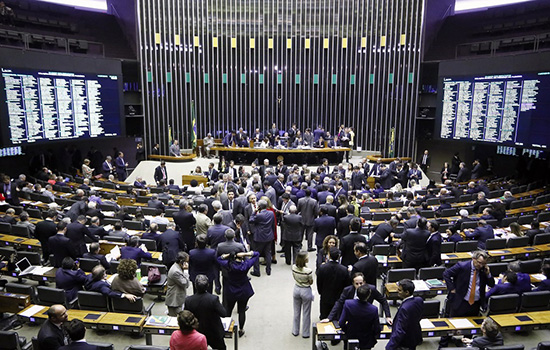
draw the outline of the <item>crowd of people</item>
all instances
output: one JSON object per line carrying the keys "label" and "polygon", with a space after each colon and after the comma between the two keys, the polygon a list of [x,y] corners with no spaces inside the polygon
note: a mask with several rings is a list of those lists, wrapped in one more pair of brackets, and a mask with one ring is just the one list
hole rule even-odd
{"label": "crowd of people", "polygon": [[[244,334],[248,301],[255,294],[248,275],[261,277],[261,259],[269,277],[280,253],[294,278],[294,318],[291,329],[294,336],[310,337],[312,286],[316,286],[320,299],[320,320],[338,321],[349,336],[359,339],[361,348],[371,348],[376,344],[380,328],[378,309],[371,304],[374,300],[378,302],[388,324],[394,328],[386,349],[413,348],[422,341],[419,323],[423,307],[422,298],[414,297],[414,284],[408,279],[398,283],[399,296],[403,301],[399,310],[392,318],[388,302],[377,288],[378,261],[371,253],[376,245],[389,244],[396,247],[405,267],[419,268],[441,265],[441,245],[443,241],[477,240],[479,250],[473,253],[471,261],[457,264],[444,272],[449,293],[450,314],[457,317],[477,314],[489,296],[527,289],[525,277],[512,263],[499,284],[485,294],[485,287],[495,284],[487,268],[486,240],[495,237],[493,225],[498,226],[514,198],[508,190],[502,199],[489,203],[486,199],[492,185],[507,190],[514,184],[509,182],[489,183],[474,180],[463,188],[449,178],[438,188],[431,182],[427,189],[419,185],[423,175],[419,168],[429,168],[429,153],[425,152],[418,164],[402,162],[399,158],[387,165],[379,160],[371,166],[366,159],[356,164],[329,165],[326,159],[316,168],[280,163],[274,166],[266,159],[261,166],[254,164],[249,172],[236,167],[234,161],[210,163],[206,172],[198,167],[193,173],[207,177],[207,188],[198,186],[196,181],[183,188],[173,183],[162,161],[155,171],[156,190],[146,205],[158,215],[146,219],[141,208],[130,213],[127,207],[119,206],[113,194],[98,195],[89,185],[95,170],[84,160],[81,184],[71,183],[43,168],[33,183],[24,174],[14,181],[4,174],[0,192],[8,204],[18,205],[20,198],[35,193],[53,199],[44,220],[32,227],[24,210],[17,219],[11,207],[0,221],[29,226],[29,235],[41,241],[44,263],[53,255],[52,266],[57,267],[56,286],[65,290],[70,300],[81,290],[96,291],[110,298],[125,299],[134,302],[146,293],[135,273],[142,261],[153,259],[139,239],[153,240],[168,270],[166,300],[167,314],[177,317],[181,331],[174,333],[170,342],[176,349],[188,349],[185,344],[195,344],[201,349],[207,344],[216,349],[225,349],[221,317],[229,316],[237,305],[240,337]],[[479,219],[465,209],[460,211],[460,218],[451,225],[440,214],[451,207],[452,199],[465,194],[477,197],[471,211],[483,214]],[[388,207],[395,201],[401,201],[401,208],[386,222],[373,226],[362,217],[374,207]],[[99,240],[115,237],[128,243],[117,256],[100,254]],[[63,209],[56,206],[54,185],[57,189],[74,187],[70,205]],[[107,156],[102,167],[104,177],[117,186],[113,172],[125,178]],[[100,262],[87,277],[75,261],[83,257],[96,259]],[[148,191],[149,186],[139,177],[121,197],[137,197],[136,191]],[[64,313],[60,305],[49,310],[50,324],[59,328]],[[126,220],[140,222],[142,237],[130,234],[121,223]],[[533,239],[544,231],[533,221],[532,229],[525,234]],[[484,336],[495,338],[494,326],[488,320],[484,327]],[[477,220],[475,229],[463,230],[461,224]],[[121,221],[112,225],[102,225],[104,219],[110,216]],[[115,211],[108,216],[102,210],[105,204]],[[39,341],[47,345],[52,340],[39,334]],[[427,203],[435,197],[441,203],[434,207]],[[376,178],[374,187],[367,185],[367,177]],[[108,271],[118,274],[112,281],[107,281]],[[309,262],[309,252],[316,252],[315,262]],[[115,162],[125,164],[122,151]],[[111,267],[114,260],[120,260],[115,272]],[[184,195],[176,206],[173,196]],[[544,266],[543,273],[550,273],[550,266]],[[537,288],[548,289],[548,283],[543,283]],[[164,215],[171,209],[172,221]],[[442,234],[441,225],[449,225]]]}

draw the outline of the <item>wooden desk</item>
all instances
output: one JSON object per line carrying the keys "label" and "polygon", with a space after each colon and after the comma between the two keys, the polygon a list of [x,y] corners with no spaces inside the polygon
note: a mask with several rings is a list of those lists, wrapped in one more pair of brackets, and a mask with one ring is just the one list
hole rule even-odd
{"label": "wooden desk", "polygon": [[[426,291],[419,291],[415,290],[414,293],[415,296],[430,297],[434,297],[438,295],[445,294],[447,293],[447,289],[445,285],[444,287],[431,288]],[[398,293],[398,288],[397,283],[386,283],[384,286],[385,290],[385,294],[388,300],[399,300]],[[445,282],[443,279],[442,281],[444,284]]]}
{"label": "wooden desk", "polygon": [[140,333],[146,319],[146,316],[137,314],[129,314],[109,312],[102,317],[101,321],[98,325],[98,329],[109,330],[117,330],[129,332],[134,333]]}
{"label": "wooden desk", "polygon": [[531,246],[525,247],[509,248],[498,250],[494,250],[488,251],[489,256],[498,260],[508,259],[512,258],[529,257],[536,256],[540,255],[540,251],[536,248]]}
{"label": "wooden desk", "polygon": [[489,316],[501,327],[501,332],[513,332],[531,330],[540,324],[535,321],[536,319],[535,317],[531,317],[528,313],[517,313],[515,314],[493,315]]}
{"label": "wooden desk", "polygon": [[[77,319],[81,320],[85,324],[87,328],[98,329],[98,325],[102,320],[107,313],[105,312],[82,310],[73,309],[69,309],[67,312],[69,321],[73,319]],[[31,323],[36,323],[40,324],[44,322],[48,319],[47,310],[50,308],[46,306],[39,306],[42,308],[29,317],[22,316],[21,314],[32,307],[36,306],[38,305],[29,305],[28,307],[18,313],[18,317],[24,320],[27,320]]]}
{"label": "wooden desk", "polygon": [[197,157],[196,154],[181,153],[181,156],[179,157],[163,155],[150,155],[149,154],[148,159],[153,160],[163,160],[169,162],[186,162],[194,160]]}
{"label": "wooden desk", "polygon": [[[261,157],[271,159],[275,165],[277,160],[287,158],[285,162],[289,164],[292,163],[304,163],[313,164],[319,161],[319,157],[323,157],[330,158],[328,162],[337,163],[340,161],[336,159],[342,157],[344,152],[352,150],[349,148],[321,148],[299,149],[286,149],[266,148],[232,147],[216,146],[211,148],[211,151],[218,151],[221,156],[225,153],[226,159],[232,159],[236,161],[240,158],[244,164],[250,164],[253,159]],[[288,160],[288,158],[295,158],[297,159],[292,159]]]}
{"label": "wooden desk", "polygon": [[539,328],[542,329],[546,329],[550,328],[550,311],[540,311],[536,312],[529,312],[528,314],[535,322],[539,324]]}
{"label": "wooden desk", "polygon": [[[376,163],[378,159],[380,159],[382,163],[390,163],[395,160],[397,159],[395,158],[382,158],[381,155],[368,155],[366,157],[368,161]],[[400,157],[401,160],[405,162],[409,162],[413,159],[409,157]]]}
{"label": "wooden desk", "polygon": [[0,312],[9,312],[15,314],[28,307],[31,303],[29,295],[23,294],[17,294],[4,292],[0,292]]}
{"label": "wooden desk", "polygon": [[201,184],[205,186],[207,185],[208,179],[206,176],[194,175],[182,175],[182,185],[190,185],[190,184],[192,180],[196,180],[200,186]]}

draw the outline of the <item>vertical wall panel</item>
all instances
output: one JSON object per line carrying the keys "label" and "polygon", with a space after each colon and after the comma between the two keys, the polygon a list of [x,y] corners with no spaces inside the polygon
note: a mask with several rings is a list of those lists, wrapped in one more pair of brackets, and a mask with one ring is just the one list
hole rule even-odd
{"label": "vertical wall panel", "polygon": [[226,131],[242,127],[251,133],[255,127],[266,130],[274,123],[281,129],[288,129],[294,121],[301,130],[321,124],[334,135],[340,124],[354,126],[356,133],[356,145],[368,150],[376,150],[386,154],[392,128],[396,129],[396,155],[411,156],[414,152],[414,122],[417,104],[418,76],[422,43],[423,0],[319,0],[315,1],[281,0],[138,0],[138,38],[140,50],[145,121],[145,144],[149,150],[157,141],[165,153],[169,148],[169,131],[185,147],[190,147],[191,125],[191,101],[194,101],[197,118],[197,136],[203,138],[209,132],[220,138]]}

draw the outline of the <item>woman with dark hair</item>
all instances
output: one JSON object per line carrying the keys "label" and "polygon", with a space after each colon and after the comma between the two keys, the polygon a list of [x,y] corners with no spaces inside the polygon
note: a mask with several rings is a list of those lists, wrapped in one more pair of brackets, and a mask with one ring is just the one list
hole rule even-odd
{"label": "woman with dark hair", "polygon": [[323,241],[322,246],[322,250],[318,251],[317,258],[317,267],[318,267],[330,260],[329,253],[331,248],[335,247],[336,248],[340,247],[339,246],[339,240],[337,236],[333,235],[327,235]]}
{"label": "woman with dark hair", "polygon": [[292,273],[295,281],[295,285],[293,294],[294,314],[292,334],[297,337],[300,332],[300,321],[301,313],[303,314],[302,327],[302,338],[310,338],[311,312],[311,305],[314,298],[311,287],[313,283],[313,273],[311,269],[306,266],[308,262],[308,252],[302,251],[298,253],[295,265],[292,266]]}
{"label": "woman with dark hair", "polygon": [[208,350],[207,341],[205,336],[197,331],[199,323],[197,319],[192,312],[185,310],[178,313],[177,318],[178,324],[180,329],[171,334],[169,346],[173,350]]}
{"label": "woman with dark hair", "polygon": [[136,271],[138,267],[136,261],[132,259],[122,259],[117,269],[117,274],[112,281],[111,288],[116,291],[123,293],[127,293],[135,295],[141,297],[145,294],[145,289],[138,279],[136,277]]}
{"label": "woman with dark hair", "polygon": [[[249,270],[259,258],[259,253],[251,251],[246,253],[242,252],[238,253],[224,254],[218,257],[218,262],[223,269],[228,272],[223,281],[223,298],[228,317],[232,314],[233,309],[236,303],[239,316],[239,337],[244,336],[244,326],[246,319],[246,310],[248,301],[254,292],[247,275]],[[246,256],[251,258],[245,260]]]}

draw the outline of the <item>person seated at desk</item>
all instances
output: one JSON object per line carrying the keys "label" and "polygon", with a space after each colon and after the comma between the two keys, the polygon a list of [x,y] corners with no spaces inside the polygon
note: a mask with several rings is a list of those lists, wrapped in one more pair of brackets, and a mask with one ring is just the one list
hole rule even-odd
{"label": "person seated at desk", "polygon": [[121,259],[120,263],[117,269],[117,274],[114,278],[111,284],[111,289],[123,293],[132,294],[136,296],[141,297],[145,294],[145,288],[136,277],[136,271],[138,267],[136,261],[132,259]]}
{"label": "person seated at desk", "polygon": [[165,207],[165,206],[163,202],[159,200],[157,195],[153,195],[149,201],[148,200],[147,206],[150,208],[155,208],[161,210],[159,211],[164,211]]}
{"label": "person seated at desk", "polygon": [[540,224],[538,220],[536,219],[534,219],[531,223],[531,229],[530,229],[525,232],[525,236],[528,236],[530,239],[530,245],[533,245],[535,236],[539,235],[540,234],[544,232],[540,229]]}
{"label": "person seated at desk", "polygon": [[471,339],[466,337],[461,340],[466,346],[471,347],[479,348],[480,350],[484,350],[488,347],[499,346],[503,345],[503,337],[499,330],[498,324],[490,317],[487,317],[483,322],[481,326],[482,336]]}
{"label": "person seated at desk", "polygon": [[169,344],[171,349],[176,350],[206,350],[208,349],[206,336],[198,332],[199,322],[192,312],[184,310],[177,313],[177,318],[179,329],[171,335]]}
{"label": "person seated at desk", "polygon": [[124,239],[124,241],[128,241],[130,238],[125,228],[122,227],[122,222],[116,222],[113,226],[113,230],[109,232],[109,235],[107,236],[118,237]]}
{"label": "person seated at desk", "polygon": [[542,267],[542,272],[545,277],[546,275],[546,279],[540,282],[540,283],[534,291],[541,291],[550,290],[550,264],[544,264]]}
{"label": "person seated at desk", "polygon": [[136,296],[131,294],[123,293],[117,291],[113,291],[110,284],[106,281],[107,275],[104,267],[100,265],[96,265],[92,270],[91,278],[89,278],[86,288],[88,291],[92,291],[100,293],[107,297],[116,298],[125,298],[132,302],[136,302]]}
{"label": "person seated at desk", "polygon": [[492,209],[488,207],[485,207],[482,212],[482,217],[481,215],[480,219],[487,220],[494,220],[495,218],[492,214]]}
{"label": "person seated at desk", "polygon": [[54,304],[47,311],[48,318],[41,327],[37,337],[38,344],[40,349],[57,350],[68,344],[68,339],[63,329],[63,324],[68,320],[67,309],[62,305]]}
{"label": "person seated at desk", "polygon": [[0,218],[0,222],[4,222],[13,225],[17,224],[17,220],[15,216],[15,211],[13,208],[9,208],[6,210],[6,214]]}
{"label": "person seated at desk", "polygon": [[181,155],[181,153],[178,140],[174,140],[172,144],[169,148],[169,155],[175,157],[180,157]]}
{"label": "person seated at desk", "polygon": [[95,350],[99,349],[94,345],[91,345],[86,342],[85,338],[86,328],[84,324],[80,319],[74,319],[69,322],[64,324],[64,328],[69,337],[72,342],[68,345],[63,346],[58,350]]}
{"label": "person seated at desk", "polygon": [[478,249],[485,250],[485,244],[488,239],[494,239],[494,231],[492,226],[488,224],[485,220],[479,220],[477,223],[477,228],[473,230],[465,230],[464,232],[467,238],[477,240],[478,242]]}
{"label": "person seated at desk", "polygon": [[270,147],[269,139],[265,138],[259,143],[255,143],[255,147],[262,149],[265,149]]}
{"label": "person seated at desk", "polygon": [[146,181],[140,176],[138,176],[134,182],[133,186],[136,188],[138,188],[142,189],[146,188]]}
{"label": "person seated at desk", "polygon": [[104,227],[100,225],[100,221],[99,217],[95,216],[93,216],[90,220],[90,224],[88,227],[88,229],[92,235],[102,238],[107,235],[109,235],[109,231],[107,231]]}
{"label": "person seated at desk", "polygon": [[459,242],[464,240],[465,236],[464,234],[451,228],[446,230],[447,239],[445,240],[448,242]]}
{"label": "person seated at desk", "polygon": [[226,134],[223,139],[222,142],[225,147],[233,147],[236,143],[236,135],[235,130],[231,130],[231,132]]}
{"label": "person seated at desk", "polygon": [[292,147],[290,148],[302,148],[304,145],[303,139],[302,139],[301,135],[297,135],[292,144]]}
{"label": "person seated at desk", "polygon": [[62,262],[61,268],[56,271],[56,288],[65,290],[65,293],[67,301],[74,300],[77,296],[78,291],[87,283],[88,279],[84,271],[80,269],[78,264],[70,257],[65,257]]}
{"label": "person seated at desk", "polygon": [[29,216],[28,212],[24,211],[22,211],[19,216],[20,221],[15,224],[15,226],[23,226],[28,228],[29,234],[28,238],[34,237],[34,234],[36,226],[32,223],[29,220]]}
{"label": "person seated at desk", "polygon": [[[90,244],[89,248],[90,252],[83,255],[83,258],[90,259],[94,259],[99,260],[100,264],[106,269],[110,269],[110,262],[108,262],[105,255],[99,253],[100,251],[100,245],[98,242],[94,242]],[[119,258],[121,256],[119,255],[117,256],[112,256],[111,258],[115,260]]]}
{"label": "person seated at desk", "polygon": [[140,266],[142,257],[143,259],[152,260],[152,255],[138,247],[139,241],[139,237],[134,236],[129,239],[127,246],[121,248],[121,259],[134,259],[137,263],[138,266]]}
{"label": "person seated at desk", "polygon": [[211,148],[215,146],[214,145],[215,141],[210,132],[209,134],[208,132],[207,137],[206,136],[203,140],[204,155],[206,158],[210,158],[212,157],[212,153]]}
{"label": "person seated at desk", "polygon": [[90,184],[90,180],[88,179],[83,179],[83,183],[77,188],[86,191],[90,191],[91,189]]}
{"label": "person seated at desk", "polygon": [[132,220],[132,216],[129,214],[128,209],[126,206],[121,206],[118,211],[115,213],[114,218],[117,219],[121,220],[122,222],[126,220]]}
{"label": "person seated at desk", "polygon": [[340,325],[345,332],[348,339],[358,339],[359,343],[360,349],[372,349],[376,343],[381,330],[378,314],[378,309],[367,301],[371,293],[371,289],[366,285],[362,285],[356,290],[357,299],[349,299],[345,301],[342,313],[339,320]]}
{"label": "person seated at desk", "polygon": [[152,221],[149,227],[149,228],[150,229],[143,233],[141,238],[144,239],[154,240],[156,242],[160,236],[158,232],[158,223]]}
{"label": "person seated at desk", "polygon": [[487,299],[494,295],[518,294],[520,294],[517,287],[518,278],[516,273],[511,271],[506,271],[502,279],[502,283],[495,284],[486,294]]}
{"label": "person seated at desk", "polygon": [[201,195],[204,188],[204,185],[202,184],[199,185],[198,181],[194,179],[192,179],[189,186],[187,186],[186,191],[188,193],[193,193],[196,195]]}
{"label": "person seated at desk", "polygon": [[97,217],[102,220],[103,218],[104,220],[105,216],[101,211],[100,209],[97,209],[97,203],[95,202],[88,202],[87,207],[88,208],[85,214],[88,217]]}
{"label": "person seated at desk", "polygon": [[[169,179],[169,183],[166,187],[169,189],[167,190],[177,190],[180,195],[181,193],[181,188],[177,185],[175,183],[174,179]],[[204,175],[202,173],[198,175],[202,175],[200,176]]]}
{"label": "person seated at desk", "polygon": [[[521,268],[518,260],[508,263],[507,267],[509,271],[516,273],[517,277],[516,288],[518,293],[521,294],[525,292],[531,291],[532,286],[531,285],[530,275],[526,273],[521,272]],[[502,278],[497,283],[503,283]]]}

